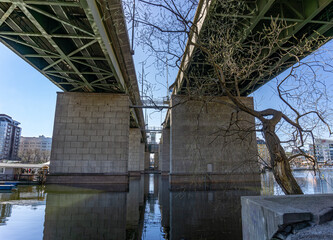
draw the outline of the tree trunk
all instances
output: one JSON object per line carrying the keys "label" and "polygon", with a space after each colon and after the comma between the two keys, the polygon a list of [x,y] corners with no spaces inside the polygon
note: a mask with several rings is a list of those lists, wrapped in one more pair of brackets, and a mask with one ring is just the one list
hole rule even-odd
{"label": "tree trunk", "polygon": [[268,120],[268,121],[263,124],[263,128],[264,134],[266,141],[267,147],[270,153],[271,160],[271,164],[273,172],[275,179],[286,195],[295,194],[303,194],[302,190],[296,181],[291,171],[290,165],[287,157],[278,137],[275,133],[275,124],[274,124]]}

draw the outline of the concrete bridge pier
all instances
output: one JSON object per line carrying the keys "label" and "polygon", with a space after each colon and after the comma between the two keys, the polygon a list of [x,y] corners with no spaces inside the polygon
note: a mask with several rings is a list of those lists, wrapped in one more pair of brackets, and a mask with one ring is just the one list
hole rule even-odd
{"label": "concrete bridge pier", "polygon": [[150,167],[150,152],[146,151],[145,150],[144,159],[144,169],[145,173],[147,171],[149,171]]}
{"label": "concrete bridge pier", "polygon": [[144,143],[143,145],[141,130],[138,128],[130,128],[129,133],[129,156],[128,169],[129,175],[134,176],[132,175],[137,175],[137,176],[141,174],[141,163],[144,157],[143,155],[144,153]]}
{"label": "concrete bridge pier", "polygon": [[154,170],[156,171],[160,171],[159,155],[159,154],[160,153],[156,152],[154,154]]}
{"label": "concrete bridge pier", "polygon": [[162,134],[160,146],[160,154],[159,158],[161,174],[164,175],[168,175],[170,171],[170,128],[165,128],[162,130]]}
{"label": "concrete bridge pier", "polygon": [[65,93],[58,93],[54,125],[50,167],[50,174],[47,178],[47,183],[105,183],[128,184],[129,139],[129,123],[130,119],[129,98],[126,94],[63,92]]}
{"label": "concrete bridge pier", "polygon": [[143,174],[144,174],[145,168],[145,143],[140,143],[140,148],[143,150],[140,150],[140,173]]}
{"label": "concrete bridge pier", "polygon": [[[247,114],[238,112],[224,103],[230,101],[225,97],[208,97],[204,98],[199,101],[190,100],[185,96],[174,95],[171,100],[170,129],[170,141],[171,145],[170,150],[170,187],[174,189],[188,184],[195,188],[212,184],[211,187],[221,187],[224,185],[229,187],[233,184],[246,183],[260,187],[260,181],[257,157],[257,149],[254,118]],[[249,97],[245,97],[240,99],[244,104],[253,107],[253,99]]]}

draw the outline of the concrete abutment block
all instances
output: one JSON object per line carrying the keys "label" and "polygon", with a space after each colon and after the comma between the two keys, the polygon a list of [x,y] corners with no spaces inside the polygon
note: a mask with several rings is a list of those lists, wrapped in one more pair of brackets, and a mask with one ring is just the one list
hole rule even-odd
{"label": "concrete abutment block", "polygon": [[54,126],[50,166],[50,174],[47,181],[55,183],[95,182],[116,182],[117,184],[128,183],[129,138],[129,123],[130,119],[129,98],[126,94],[94,93],[86,93],[62,92],[58,94]]}
{"label": "concrete abutment block", "polygon": [[[170,128],[170,181],[171,187],[183,184],[217,183],[240,182],[250,182],[255,186],[260,186],[259,166],[257,160],[257,149],[254,117],[243,112],[239,112],[230,107],[231,101],[226,97],[203,97],[199,100],[189,100],[188,96],[173,95],[171,101]],[[250,97],[243,97],[239,99],[246,105],[253,109],[253,99]],[[163,151],[162,164],[162,172],[168,164],[163,164],[165,160]],[[163,149],[164,151],[164,137],[163,139]]]}

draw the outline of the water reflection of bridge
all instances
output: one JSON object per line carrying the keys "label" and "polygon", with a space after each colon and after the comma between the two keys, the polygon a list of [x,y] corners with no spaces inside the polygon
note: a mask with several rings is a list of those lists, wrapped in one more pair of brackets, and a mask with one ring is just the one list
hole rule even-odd
{"label": "water reflection of bridge", "polygon": [[241,229],[240,196],[258,194],[258,192],[244,189],[234,190],[226,189],[222,191],[206,191],[170,192],[168,179],[157,175],[146,175],[143,177],[131,178],[129,192],[100,192],[83,188],[79,189],[70,188],[66,191],[64,187],[61,192],[53,191],[48,192],[46,204],[45,217],[44,240],[51,236],[59,238],[76,239],[125,239],[186,239],[241,239]]}
{"label": "water reflection of bridge", "polygon": [[[170,191],[168,178],[153,174],[130,178],[129,192],[115,192],[110,190],[109,185],[99,186],[94,189],[83,185],[74,187],[56,186],[48,185],[44,191],[35,186],[19,189],[20,195],[14,193],[1,195],[0,212],[0,221],[4,222],[11,218],[11,212],[18,210],[11,207],[21,201],[21,205],[31,209],[31,200],[25,200],[35,192],[35,200],[37,200],[42,204],[46,204],[45,211],[40,211],[40,218],[45,217],[44,226],[37,235],[33,235],[34,239],[44,234],[44,239],[140,239],[205,239],[242,239],[240,195],[259,195],[259,189],[252,189],[243,185],[234,190],[228,186],[223,186],[223,190],[189,191]],[[311,171],[297,172],[296,177],[305,193],[321,193],[332,192],[332,171],[323,172],[325,179],[320,179],[318,175],[314,177]],[[272,194],[276,191],[272,176],[267,176],[263,182],[263,194]],[[7,204],[8,198],[18,202],[13,204]],[[46,202],[39,196],[44,196],[46,192]],[[25,222],[25,225],[36,224],[32,222]],[[11,222],[12,226],[21,222]],[[0,226],[0,234],[2,229],[7,226]],[[28,230],[25,234],[32,236]]]}

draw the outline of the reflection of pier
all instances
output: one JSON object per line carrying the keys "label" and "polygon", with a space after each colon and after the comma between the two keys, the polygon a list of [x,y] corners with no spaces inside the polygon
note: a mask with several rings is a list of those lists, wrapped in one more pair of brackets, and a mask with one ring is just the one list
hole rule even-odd
{"label": "reflection of pier", "polygon": [[0,201],[3,202],[8,202],[12,203],[17,202],[19,201],[23,203],[25,201],[33,201],[37,202],[44,201],[46,197],[46,195],[42,186],[34,186],[28,185],[30,186],[21,186],[14,191],[9,194],[7,193],[0,193]]}
{"label": "reflection of pier", "polygon": [[46,203],[44,230],[44,239],[126,239],[126,192],[109,193],[105,192],[100,193],[99,191],[85,189],[69,188],[64,188],[62,193],[56,192],[52,192],[52,189],[49,190]]}
{"label": "reflection of pier", "polygon": [[[99,186],[95,189],[87,188],[82,185],[78,187],[51,185],[46,186],[45,192],[35,186],[31,188],[27,187],[19,187],[20,194],[11,193],[9,197],[3,197],[1,201],[15,201],[30,204],[29,198],[39,199],[40,203],[45,204],[44,239],[183,239],[241,239],[240,202],[240,196],[247,195],[257,195],[256,191],[240,189],[236,190],[210,191],[170,191],[168,177],[155,174],[130,177],[129,192],[116,192],[107,186]],[[6,209],[6,205],[1,205],[1,221],[4,222],[10,215],[11,203]],[[46,195],[46,201],[43,200]]]}
{"label": "reflection of pier", "polygon": [[0,204],[0,226],[3,225],[5,225],[7,220],[8,220],[8,217],[10,217],[12,212],[12,205],[10,204]]}
{"label": "reflection of pier", "polygon": [[240,189],[236,190],[212,191],[177,191],[170,192],[168,178],[157,175],[152,174],[139,177],[130,177],[129,192],[107,192],[82,188],[62,188],[55,191],[51,188],[47,189],[48,194],[46,204],[44,230],[44,239],[49,239],[51,236],[58,239],[162,239],[242,239],[241,227],[240,196],[247,195],[258,195],[257,191]]}
{"label": "reflection of pier", "polygon": [[5,225],[7,220],[11,216],[12,212],[12,206],[15,205],[24,205],[28,204],[33,206],[45,204],[43,201],[45,200],[45,196],[46,196],[42,187],[40,186],[20,186],[19,188],[12,192],[8,193],[0,193],[0,225]]}

